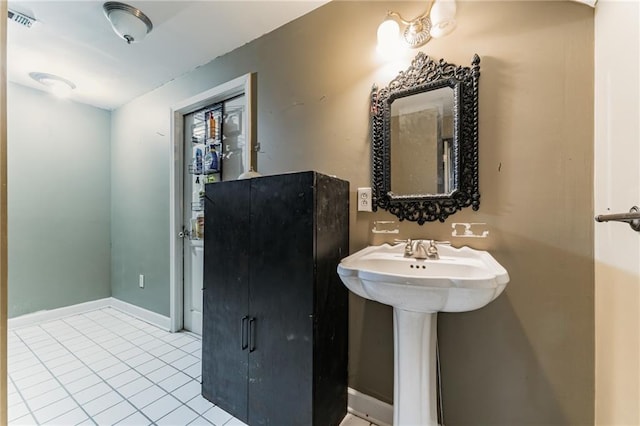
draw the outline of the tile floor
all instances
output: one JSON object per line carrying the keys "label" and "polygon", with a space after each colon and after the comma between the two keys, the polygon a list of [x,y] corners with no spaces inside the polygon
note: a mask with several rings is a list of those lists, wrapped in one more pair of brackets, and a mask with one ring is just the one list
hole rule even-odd
{"label": "tile floor", "polygon": [[[198,425],[235,426],[244,424],[200,396],[201,360],[201,342],[198,337],[187,333],[169,333],[112,308],[105,308],[33,326],[9,330],[8,336],[8,416],[10,425]],[[369,426],[373,424],[348,414],[341,426]]]}

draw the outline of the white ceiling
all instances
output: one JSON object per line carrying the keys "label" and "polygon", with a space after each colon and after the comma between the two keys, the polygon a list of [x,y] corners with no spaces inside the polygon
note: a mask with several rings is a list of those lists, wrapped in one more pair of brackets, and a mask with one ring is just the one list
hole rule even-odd
{"label": "white ceiling", "polygon": [[149,0],[123,1],[143,11],[152,20],[154,28],[142,42],[129,45],[114,33],[103,12],[103,0],[63,1],[53,0],[9,0],[9,9],[35,18],[38,22],[28,29],[12,21],[8,22],[7,75],[9,81],[40,89],[45,87],[29,78],[30,71],[54,74],[74,82],[77,86],[72,95],[73,100],[107,109],[113,109],[211,60],[269,32],[329,1],[325,0],[293,0],[283,1],[261,0],[199,0]]}

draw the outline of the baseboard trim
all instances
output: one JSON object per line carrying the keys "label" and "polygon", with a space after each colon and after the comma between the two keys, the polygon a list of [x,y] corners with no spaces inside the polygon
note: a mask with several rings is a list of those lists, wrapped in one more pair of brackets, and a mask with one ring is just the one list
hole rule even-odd
{"label": "baseboard trim", "polygon": [[107,307],[111,306],[111,297],[105,298],[54,309],[40,311],[8,319],[8,329],[14,329],[37,325],[47,321],[55,320]]}
{"label": "baseboard trim", "polygon": [[393,406],[370,396],[362,393],[352,388],[348,388],[348,412],[356,416],[364,419],[381,426],[392,426],[393,422]]}
{"label": "baseboard trim", "polygon": [[171,323],[171,319],[165,316],[118,299],[112,297],[110,306],[121,311],[160,328],[166,331],[170,331]]}
{"label": "baseboard trim", "polygon": [[45,310],[8,319],[8,329],[14,329],[37,325],[47,321],[56,320],[71,316],[109,307],[121,311],[169,332],[171,323],[170,318],[112,297],[101,299],[49,310]]}

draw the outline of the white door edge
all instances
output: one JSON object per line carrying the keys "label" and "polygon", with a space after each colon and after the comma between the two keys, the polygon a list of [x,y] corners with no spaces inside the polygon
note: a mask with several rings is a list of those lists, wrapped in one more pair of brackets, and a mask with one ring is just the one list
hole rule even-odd
{"label": "white door edge", "polygon": [[[252,74],[248,73],[211,89],[177,103],[170,108],[170,136],[171,140],[170,171],[170,301],[170,332],[180,331],[183,327],[183,306],[184,300],[183,277],[183,239],[177,236],[182,230],[184,215],[182,207],[183,191],[183,149],[184,139],[183,116],[214,103],[219,102],[234,96],[244,93],[247,100],[247,125],[248,139],[251,145],[246,154],[251,157],[251,152],[255,144],[255,134],[253,126],[253,101],[254,97],[252,79]],[[250,157],[246,164],[252,164],[252,158]]]}

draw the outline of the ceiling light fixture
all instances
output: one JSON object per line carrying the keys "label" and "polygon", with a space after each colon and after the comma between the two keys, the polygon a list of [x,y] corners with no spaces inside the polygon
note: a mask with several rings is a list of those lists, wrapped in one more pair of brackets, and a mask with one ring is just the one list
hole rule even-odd
{"label": "ceiling light fixture", "polygon": [[[405,20],[399,13],[392,11],[388,11],[385,19],[378,28],[377,36],[378,38],[378,49],[382,51],[392,51],[403,45],[405,47],[416,48],[424,45],[432,38],[438,38],[446,35],[452,32],[456,26],[455,13],[456,15],[456,5],[455,0],[429,0],[426,11],[422,14],[412,20]],[[401,31],[398,21],[404,25],[404,29]]]}
{"label": "ceiling light fixture", "polygon": [[58,97],[64,98],[70,96],[72,90],[76,88],[76,85],[72,82],[66,79],[53,74],[38,72],[31,72],[29,75],[32,79],[43,85],[48,87],[52,94]]}
{"label": "ceiling light fixture", "polygon": [[152,31],[153,25],[150,19],[140,10],[127,4],[111,1],[103,4],[104,13],[110,22],[114,31],[129,44],[142,41],[147,34]]}

